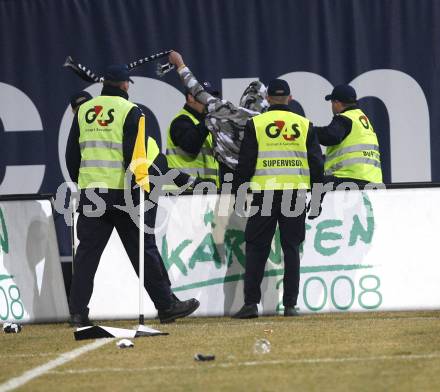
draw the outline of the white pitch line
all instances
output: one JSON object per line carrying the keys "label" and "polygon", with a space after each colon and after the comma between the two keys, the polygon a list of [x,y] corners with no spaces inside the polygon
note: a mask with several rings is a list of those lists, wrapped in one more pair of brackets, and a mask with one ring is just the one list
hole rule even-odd
{"label": "white pitch line", "polygon": [[40,357],[55,356],[60,354],[56,352],[46,352],[48,353],[44,353],[24,354],[2,354],[1,353],[0,358],[19,358],[36,357]]}
{"label": "white pitch line", "polygon": [[40,376],[59,366],[64,364],[72,360],[85,353],[96,349],[113,340],[112,338],[108,339],[103,339],[97,340],[92,343],[81,347],[72,351],[61,354],[59,357],[44,364],[28,371],[17,377],[11,379],[0,385],[0,392],[5,392],[10,391],[21,386],[25,384],[31,380]]}
{"label": "white pitch line", "polygon": [[304,364],[336,363],[351,362],[362,362],[384,360],[399,360],[436,359],[440,358],[440,353],[428,353],[426,354],[412,354],[390,355],[363,357],[344,357],[338,358],[334,357],[320,358],[313,358],[293,360],[249,361],[233,363],[203,364],[188,366],[155,366],[140,368],[89,368],[72,370],[56,371],[50,371],[50,374],[61,374],[59,375],[74,374],[101,373],[110,372],[139,372],[167,370],[195,370],[209,368],[230,368],[243,366],[246,367],[267,365]]}

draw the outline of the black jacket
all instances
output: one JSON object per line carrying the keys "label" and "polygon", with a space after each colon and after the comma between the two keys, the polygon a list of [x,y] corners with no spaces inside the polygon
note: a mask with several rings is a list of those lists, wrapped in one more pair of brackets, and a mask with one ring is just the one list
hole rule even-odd
{"label": "black jacket", "polygon": [[[233,188],[236,191],[241,184],[250,181],[251,177],[254,175],[257,161],[258,149],[258,144],[256,136],[256,132],[252,118],[247,122],[246,126],[240,152]],[[323,183],[323,157],[316,133],[312,124],[310,123],[306,142],[308,161],[310,171],[311,183]],[[287,105],[271,105],[268,110],[275,110],[292,111]]]}
{"label": "black jacket", "polygon": [[[78,114],[76,112],[71,128],[67,144],[66,153],[66,162],[69,174],[72,180],[77,183],[78,179],[81,160],[81,153],[79,143],[80,130],[78,120]],[[136,106],[131,109],[126,118],[123,129],[123,150],[124,166],[126,170],[130,164],[137,136],[139,119],[143,114],[141,110]],[[125,205],[124,198],[124,191],[120,190],[110,189],[100,193],[96,188],[95,192],[104,200],[107,207],[118,205]],[[163,174],[168,172],[169,170],[165,156],[160,153],[153,163],[154,165],[150,168],[149,175],[159,175],[157,168]],[[119,96],[128,99],[128,94],[124,91],[118,88],[109,86],[104,86],[100,95],[111,96]],[[180,187],[188,183],[191,177],[184,173],[180,173],[174,182]],[[83,189],[80,194],[79,208],[86,204],[96,204],[86,197]]]}
{"label": "black jacket", "polygon": [[[317,133],[320,144],[326,146],[332,146],[340,144],[348,135],[351,131],[352,125],[352,120],[344,116],[338,114],[333,117],[331,122],[328,126],[320,127],[314,126]],[[358,105],[354,105],[348,107],[341,112],[342,113],[352,110],[358,109]]]}
{"label": "black jacket", "polygon": [[188,104],[184,104],[184,109],[191,113],[196,119],[200,121],[200,124],[196,125],[187,116],[181,115],[175,118],[170,125],[170,136],[174,144],[190,154],[196,155],[200,152],[201,148],[207,137],[209,132],[204,123],[205,113],[199,113],[193,109]]}

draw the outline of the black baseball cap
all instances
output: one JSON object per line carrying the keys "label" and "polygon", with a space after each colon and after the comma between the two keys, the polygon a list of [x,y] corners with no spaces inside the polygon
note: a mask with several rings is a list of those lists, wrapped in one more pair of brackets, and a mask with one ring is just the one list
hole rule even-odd
{"label": "black baseball cap", "polygon": [[134,83],[132,79],[129,76],[129,70],[127,65],[125,64],[122,65],[116,64],[107,67],[105,71],[104,77],[104,81],[112,81],[116,82],[125,81],[129,81],[132,83]]}
{"label": "black baseball cap", "polygon": [[355,89],[349,85],[338,85],[336,86],[335,86],[331,94],[325,96],[325,100],[328,101],[330,100],[335,101],[339,101],[345,103],[356,103],[357,99],[357,97]]}
{"label": "black baseball cap", "polygon": [[[206,92],[215,97],[219,97],[220,95],[220,93],[217,88],[213,87],[213,85],[208,81],[202,81],[204,82],[200,82],[201,86],[203,87]],[[191,94],[191,92],[189,89],[185,89],[186,94]]]}
{"label": "black baseball cap", "polygon": [[90,94],[86,91],[80,91],[80,92],[73,94],[70,98],[70,104],[73,110],[74,110],[82,104],[87,101],[91,100],[92,98],[91,94]]}
{"label": "black baseball cap", "polygon": [[217,88],[216,88],[208,81],[203,81],[201,84],[204,89],[210,94],[216,97],[218,97],[220,94]]}
{"label": "black baseball cap", "polygon": [[268,83],[267,90],[267,95],[270,96],[289,96],[290,94],[290,88],[288,84],[285,80],[281,79],[273,79]]}

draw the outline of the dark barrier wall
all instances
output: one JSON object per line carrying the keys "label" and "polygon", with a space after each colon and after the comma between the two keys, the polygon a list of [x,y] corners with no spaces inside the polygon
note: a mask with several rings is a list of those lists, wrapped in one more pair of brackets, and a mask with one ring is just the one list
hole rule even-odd
{"label": "dark barrier wall", "polygon": [[[95,94],[99,93],[99,85],[91,86],[60,66],[69,54],[100,73],[108,63],[127,62],[169,48],[181,51],[186,62],[199,78],[208,79],[222,89],[224,97],[236,102],[249,81],[259,77],[264,83],[275,77],[284,77],[291,85],[295,100],[294,107],[319,126],[331,121],[331,105],[322,98],[338,83],[350,83],[357,89],[361,106],[368,114],[379,136],[386,182],[440,181],[440,136],[438,131],[440,124],[439,54],[440,50],[440,2],[435,0],[352,0],[221,1],[205,0],[99,0],[0,0],[0,193],[54,193],[67,176],[63,159],[66,140],[72,116],[68,107],[69,95],[87,87]],[[178,78],[174,72],[158,79],[152,64],[134,70],[135,82],[130,91],[132,99],[143,106],[148,114],[147,127],[154,135],[165,134],[167,125],[183,101]]]}

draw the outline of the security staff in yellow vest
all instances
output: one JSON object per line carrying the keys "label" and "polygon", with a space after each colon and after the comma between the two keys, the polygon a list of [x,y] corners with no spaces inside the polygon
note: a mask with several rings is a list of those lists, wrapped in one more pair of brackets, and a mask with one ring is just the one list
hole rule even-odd
{"label": "security staff in yellow vest", "polygon": [[[169,127],[167,137],[167,148],[166,153],[169,167],[178,169],[192,176],[210,180],[218,185],[219,166],[213,155],[212,146],[212,137],[208,130],[204,125],[205,113],[205,105],[200,103],[186,90],[186,102],[183,108],[176,114]],[[212,88],[211,83],[204,81],[203,86],[211,95],[218,96],[219,92]]]}
{"label": "security staff in yellow vest", "polygon": [[355,89],[349,85],[337,85],[332,92],[324,98],[331,101],[332,109],[334,116],[330,124],[324,127],[315,127],[321,145],[327,146],[325,161],[325,182],[334,182],[335,186],[344,182],[352,182],[362,187],[369,183],[382,183],[382,175],[380,153],[377,136],[370,121],[363,111],[357,106],[357,98]]}
{"label": "security staff in yellow vest", "polygon": [[[77,236],[80,242],[75,257],[69,304],[71,316],[71,324],[78,327],[90,325],[88,304],[93,291],[93,281],[101,256],[114,228],[118,233],[136,272],[138,272],[139,231],[137,226],[127,211],[121,210],[118,206],[125,206],[124,188],[131,185],[125,183],[125,173],[131,161],[140,119],[143,115],[140,109],[134,104],[128,101],[129,75],[127,66],[113,65],[106,70],[101,95],[82,104],[74,118],[69,136],[66,153],[66,163],[72,180],[78,183],[81,192],[78,210]],[[154,233],[145,233],[145,273],[144,277],[145,287],[156,308],[161,322],[172,322],[177,318],[184,317],[195,311],[200,303],[196,300],[180,301],[172,294],[169,278],[156,245]],[[156,142],[150,137],[146,137],[147,156],[160,171],[168,170],[165,156],[160,153]],[[145,222],[150,228],[155,226],[155,211],[146,213]],[[183,183],[189,182],[189,176],[181,172],[180,179]],[[159,174],[153,171],[150,175]]]}
{"label": "security staff in yellow vest", "polygon": [[[246,251],[246,258],[244,284],[244,305],[232,318],[251,318],[258,317],[257,305],[261,299],[261,291],[260,286],[264,276],[265,267],[270,251],[277,224],[279,225],[281,244],[284,254],[284,291],[283,296],[284,316],[294,316],[298,314],[295,308],[299,291],[300,271],[299,246],[305,240],[305,198],[297,197],[299,189],[311,189],[312,184],[323,181],[323,158],[317,137],[309,120],[291,111],[288,104],[292,99],[289,86],[285,80],[275,79],[268,83],[268,101],[270,105],[268,111],[252,118],[247,123],[239,157],[234,188],[250,180],[253,194],[252,208],[258,208],[258,212],[248,218],[245,231]],[[269,210],[265,210],[265,199],[270,201],[274,197],[269,205]],[[287,212],[299,211],[296,215]]]}

